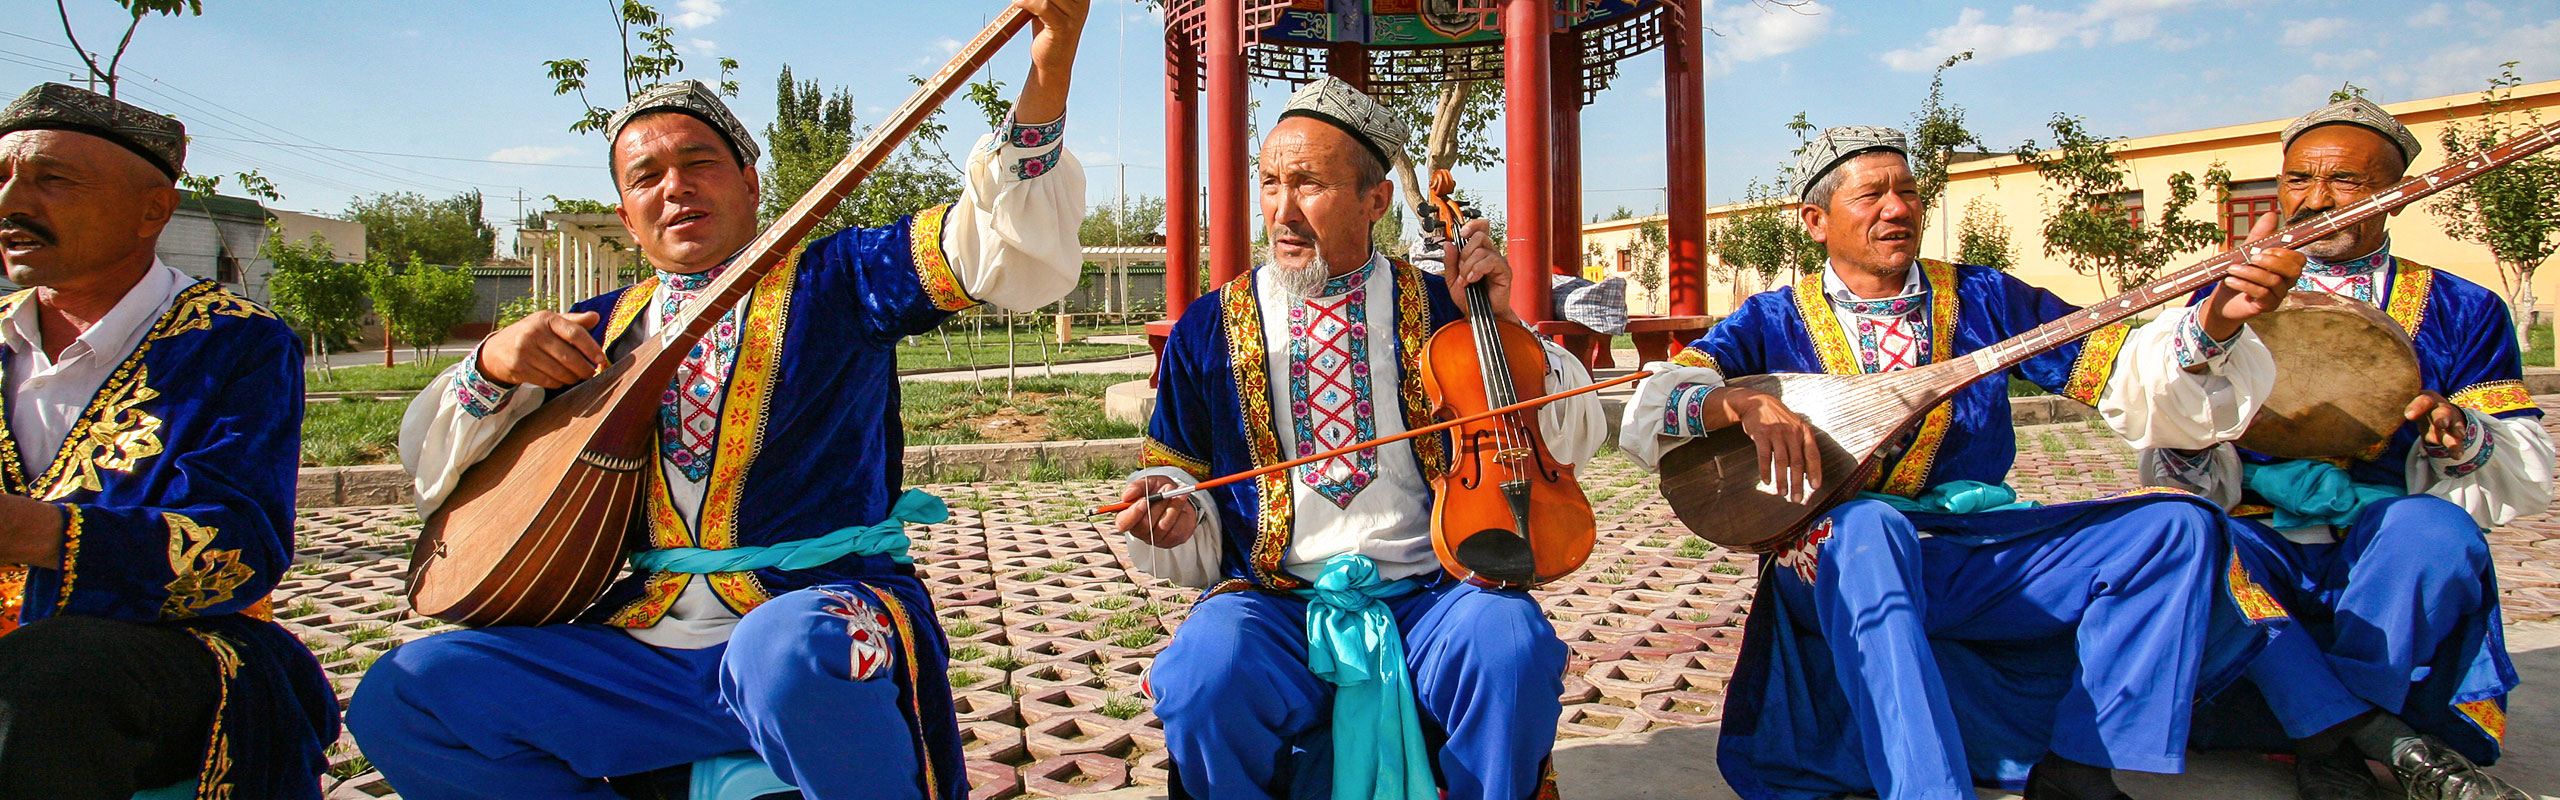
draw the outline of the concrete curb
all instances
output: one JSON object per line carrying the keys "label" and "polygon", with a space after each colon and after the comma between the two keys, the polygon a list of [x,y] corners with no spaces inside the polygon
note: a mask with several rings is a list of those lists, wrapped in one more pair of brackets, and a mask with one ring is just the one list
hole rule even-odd
{"label": "concrete curb", "polygon": [[[1141,454],[1140,438],[1054,442],[939,445],[908,447],[904,454],[904,468],[912,480],[919,476],[950,477],[951,472],[974,469],[979,473],[971,480],[1011,480],[1029,476],[1044,466],[1076,475],[1105,464],[1117,471],[1135,470]],[[414,483],[403,467],[396,465],[368,465],[360,466],[302,468],[297,482],[297,508],[318,508],[411,504],[415,502]]]}

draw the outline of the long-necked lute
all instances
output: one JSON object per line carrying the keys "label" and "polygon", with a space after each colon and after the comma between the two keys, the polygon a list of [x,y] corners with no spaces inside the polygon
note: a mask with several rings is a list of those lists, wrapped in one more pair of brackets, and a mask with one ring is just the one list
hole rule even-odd
{"label": "long-necked lute", "polygon": [[1728,384],[1774,394],[1815,429],[1820,452],[1820,486],[1801,502],[1788,499],[1783,488],[1763,481],[1753,441],[1734,425],[1674,448],[1663,458],[1661,490],[1678,517],[1697,535],[1721,545],[1758,553],[1783,548],[1825,510],[1854,496],[1884,462],[1884,448],[1912,432],[1930,409],[1979,379],[2003,372],[2036,355],[2077,340],[2149,308],[2185,297],[2218,281],[2264,248],[2305,245],[2377,215],[2387,213],[2560,142],[2560,123],[2552,123],[2479,154],[2458,160],[2214,257],[2200,261],[2136,289],[1955,359],[1901,371],[1856,375],[1777,373],[1736,378]]}
{"label": "long-necked lute", "polygon": [[410,598],[419,612],[464,625],[543,624],[566,621],[594,600],[617,570],[628,525],[653,459],[654,421],[663,391],[686,353],[813,229],[816,224],[1031,18],[1026,12],[1009,7],[740,253],[730,266],[664,328],[599,374],[554,396],[517,424],[489,455],[465,471],[450,498],[430,515],[411,560]]}

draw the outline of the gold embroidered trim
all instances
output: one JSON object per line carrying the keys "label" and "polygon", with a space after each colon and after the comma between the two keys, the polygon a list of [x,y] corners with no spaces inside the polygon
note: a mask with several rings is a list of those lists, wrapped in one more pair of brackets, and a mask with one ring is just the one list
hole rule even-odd
{"label": "gold embroidered trim", "polygon": [[[1263,330],[1253,271],[1247,271],[1220,289],[1222,319],[1228,340],[1231,368],[1253,465],[1259,468],[1280,462]],[[1257,477],[1258,506],[1256,539],[1251,551],[1251,567],[1261,586],[1278,589],[1303,588],[1304,582],[1282,569],[1293,528],[1292,490],[1288,470]]]}
{"label": "gold embroidered trim", "polygon": [[162,516],[168,531],[167,558],[174,577],[166,586],[169,593],[160,611],[163,619],[184,619],[198,616],[205,610],[232,599],[237,588],[254,576],[254,570],[240,562],[240,549],[211,549],[219,534],[218,529],[201,525],[181,514],[163,512]]}
{"label": "gold embroidered trim", "polygon": [[276,316],[266,309],[214,283],[204,282],[199,284],[213,287],[208,291],[182,294],[181,299],[173,304],[168,314],[168,323],[151,334],[150,338],[159,339],[173,337],[194,330],[210,330],[214,316],[226,316],[244,318],[264,317],[272,319]]}
{"label": "gold embroidered trim", "polygon": [[2507,718],[2503,707],[2497,699],[2486,699],[2457,704],[2455,708],[2460,711],[2485,733],[2502,746],[2507,726]]}
{"label": "gold embroidered trim", "polygon": [[2455,405],[2492,415],[2506,412],[2531,409],[2536,407],[2526,387],[2518,380],[2496,380],[2472,385],[2454,393],[2450,399]]}
{"label": "gold embroidered trim", "polygon": [[920,705],[921,667],[917,654],[918,634],[909,612],[892,593],[866,584],[858,584],[881,603],[889,612],[898,630],[901,654],[906,666],[907,691],[903,692],[909,700],[908,719],[911,734],[915,740],[920,770],[927,798],[942,798],[932,740],[921,727],[924,716]]}
{"label": "gold embroidered trim", "polygon": [[138,407],[161,395],[148,386],[147,366],[134,364],[128,380],[109,379],[106,388],[114,392],[103,394],[96,413],[77,425],[49,472],[49,488],[40,499],[61,500],[81,490],[96,492],[103,488],[102,471],[130,474],[143,459],[162,453],[164,446],[158,435],[164,421]]}
{"label": "gold embroidered trim", "polygon": [[1669,361],[1676,365],[1690,367],[1701,367],[1723,372],[1720,364],[1712,355],[1694,347],[1684,346],[1681,350],[1671,356]]}
{"label": "gold embroidered trim", "polygon": [[[1925,489],[1931,469],[1951,429],[1954,402],[1939,403],[1927,413],[1911,445],[1885,472],[1883,491],[1912,498]],[[1931,333],[1931,363],[1942,363],[1952,358],[1958,318],[1957,273],[1952,265],[1932,260],[1922,260],[1919,265],[1929,286],[1933,329]],[[1821,306],[1827,314],[1830,304],[1823,302]],[[1835,324],[1830,328],[1838,336],[1839,327]]]}
{"label": "gold embroidered trim", "polygon": [[2251,623],[2290,618],[2288,612],[2254,579],[2241,560],[2236,548],[2233,548],[2228,558],[2226,580],[2231,599]]}
{"label": "gold embroidered trim", "polygon": [[[630,628],[652,627],[667,612],[691,579],[691,574],[659,570],[649,577],[641,595],[627,603],[607,620],[608,625]],[[645,513],[652,548],[691,547],[692,541],[682,517],[673,507],[662,466],[653,461],[646,482]],[[653,444],[651,452],[658,452]]]}
{"label": "gold embroidered trim", "polygon": [[1846,335],[1823,292],[1820,271],[1808,272],[1796,285],[1794,298],[1800,319],[1826,373],[1842,375],[1862,374],[1863,370]]}
{"label": "gold embroidered trim", "polygon": [[[82,513],[75,504],[58,504],[63,513],[65,540],[62,559],[63,578],[56,606],[56,614],[67,611],[78,574],[77,565],[84,529]],[[19,568],[18,572],[22,581],[25,573],[23,568]],[[13,605],[21,601],[13,596],[10,601]],[[14,607],[9,617],[14,621]]]}
{"label": "gold embroidered trim", "polygon": [[218,698],[206,751],[196,784],[195,797],[199,800],[232,800],[236,788],[227,781],[233,765],[230,738],[222,723],[227,711],[230,687],[237,679],[243,662],[235,646],[228,638],[212,633],[190,630],[190,634],[197,638],[215,657],[220,675]]}
{"label": "gold embroidered trim", "polygon": [[658,277],[654,274],[628,287],[618,296],[607,320],[602,345],[605,349],[609,349],[636,321],[640,313],[647,308],[659,281]]}
{"label": "gold embroidered trim", "polygon": [[918,212],[912,218],[909,233],[910,252],[922,289],[936,308],[945,311],[956,311],[979,305],[980,301],[970,296],[950,264],[943,245],[946,216],[952,206],[945,204]]}
{"label": "gold embroidered trim", "polygon": [[[749,470],[758,457],[766,432],[772,391],[779,377],[781,356],[796,284],[797,254],[759,280],[743,320],[739,351],[726,386],[712,470],[700,514],[700,546],[707,549],[729,549],[738,546],[738,514]],[[742,615],[773,597],[752,572],[712,573],[706,577],[731,609]]]}
{"label": "gold embroidered trim", "polygon": [[1206,461],[1182,452],[1150,436],[1142,439],[1142,467],[1151,467],[1169,466],[1182,470],[1197,479],[1208,479],[1210,467]]}
{"label": "gold embroidered trim", "polygon": [[2399,324],[2414,339],[2425,321],[2425,314],[2432,287],[2433,270],[2420,264],[2398,258],[2390,293],[2385,310],[2388,316]]}
{"label": "gold embroidered trim", "polygon": [[28,572],[24,566],[0,566],[0,637],[14,631],[20,624],[19,620],[26,593]]}
{"label": "gold embroidered trim", "polygon": [[[1400,391],[1407,431],[1433,424],[1432,410],[1422,373],[1424,349],[1433,332],[1428,319],[1428,288],[1419,270],[1400,260],[1389,258],[1389,268],[1395,282],[1398,334],[1402,349]],[[1444,432],[1418,437],[1409,444],[1416,457],[1425,480],[1436,480],[1449,471],[1449,436]]]}
{"label": "gold embroidered trim", "polygon": [[2063,395],[2082,404],[2094,407],[2111,375],[2117,358],[2130,333],[2130,325],[2118,323],[2103,328],[2087,337],[2075,362]]}

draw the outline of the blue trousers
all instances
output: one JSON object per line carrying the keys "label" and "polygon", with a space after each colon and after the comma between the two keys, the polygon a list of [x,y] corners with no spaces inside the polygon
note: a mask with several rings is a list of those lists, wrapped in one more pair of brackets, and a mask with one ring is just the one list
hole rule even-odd
{"label": "blue trousers", "polygon": [[[536,797],[617,800],[602,778],[639,773],[741,751],[755,751],[778,775],[814,800],[966,797],[945,673],[945,646],[920,582],[901,577],[798,590],[778,596],[743,616],[727,644],[691,651],[644,645],[620,629],[590,624],[487,628],[440,634],[394,649],[372,666],[350,702],[346,720],[364,753],[403,796],[415,800]],[[884,593],[905,617],[891,626],[893,662],[867,680],[852,679],[854,650],[848,614],[885,611]]]}
{"label": "blue trousers", "polygon": [[2423,731],[2446,738],[2477,760],[2495,760],[2495,736],[2483,737],[2477,721],[2448,710],[2448,704],[2503,696],[2515,681],[2497,675],[2507,660],[2496,620],[2495,579],[2484,534],[2470,516],[2455,504],[2427,494],[2385,500],[2367,507],[2338,543],[2298,544],[2253,521],[2242,545],[2266,552],[2275,568],[2270,588],[2301,622],[2274,640],[2248,667],[2248,675],[2287,738],[2305,738],[2375,708],[2401,716]]}
{"label": "blue trousers", "polygon": [[[1727,721],[1727,774],[1745,797],[1799,797],[1872,790],[1887,800],[1974,797],[1975,780],[2012,784],[2047,751],[2086,764],[2156,772],[2180,772],[2199,673],[2216,651],[2233,672],[2252,647],[2237,613],[2219,603],[2220,570],[2229,562],[2223,516],[2198,502],[2140,499],[1963,515],[1919,515],[1930,529],[1957,524],[1983,530],[1923,538],[1913,518],[1873,500],[1847,503],[1826,516],[1828,537],[1810,552],[1778,556],[1763,591],[1774,590],[1781,622],[1759,639],[1749,687],[1736,692]],[[2015,538],[1985,542],[1982,531],[2005,530]]]}
{"label": "blue trousers", "polygon": [[[1182,792],[1197,798],[1329,798],[1329,745],[1332,687],[1307,669],[1306,599],[1254,591],[1239,591],[1208,597],[1195,606],[1148,674]],[[1520,800],[1536,789],[1555,737],[1567,651],[1534,599],[1522,592],[1490,591],[1453,580],[1387,602],[1399,624],[1427,738],[1438,745],[1433,766],[1449,800]]]}

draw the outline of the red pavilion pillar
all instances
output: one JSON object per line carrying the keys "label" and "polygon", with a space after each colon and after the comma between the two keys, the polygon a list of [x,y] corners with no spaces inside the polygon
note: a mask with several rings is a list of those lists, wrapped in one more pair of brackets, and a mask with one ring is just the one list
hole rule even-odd
{"label": "red pavilion pillar", "polygon": [[1553,0],[1503,0],[1501,22],[1507,66],[1504,72],[1505,116],[1508,156],[1506,190],[1507,219],[1505,248],[1513,274],[1510,302],[1520,318],[1532,324],[1551,319],[1550,286],[1546,278],[1554,240],[1554,184],[1550,168],[1554,112],[1550,49]]}
{"label": "red pavilion pillar", "polygon": [[1370,87],[1370,75],[1366,49],[1356,44],[1332,44],[1327,49],[1326,70],[1329,75],[1349,83],[1353,87],[1366,93]]}
{"label": "red pavilion pillar", "polygon": [[1582,183],[1580,125],[1583,91],[1583,42],[1580,34],[1568,29],[1551,34],[1550,92],[1555,116],[1550,166],[1553,183],[1553,226],[1549,265],[1555,274],[1580,275],[1581,260]]}
{"label": "red pavilion pillar", "polygon": [[1247,79],[1243,51],[1241,2],[1207,2],[1204,47],[1206,155],[1200,168],[1207,172],[1210,279],[1214,289],[1252,268],[1246,141]]}
{"label": "red pavilion pillar", "polygon": [[1200,134],[1199,111],[1199,70],[1196,41],[1167,39],[1166,146],[1166,179],[1165,212],[1167,249],[1165,279],[1166,319],[1177,320],[1201,292],[1198,284],[1200,228],[1198,151]]}
{"label": "red pavilion pillar", "polygon": [[1703,25],[1701,0],[1672,0],[1676,8],[1662,17],[1663,24],[1674,28],[1666,33],[1665,54],[1666,119],[1668,148],[1666,157],[1669,260],[1666,282],[1669,315],[1704,315],[1706,311],[1706,129]]}

